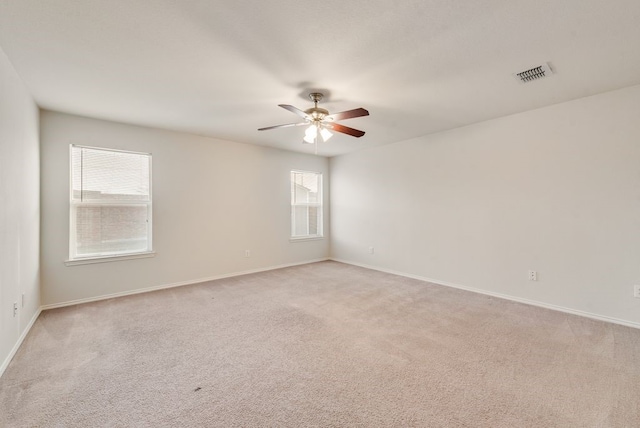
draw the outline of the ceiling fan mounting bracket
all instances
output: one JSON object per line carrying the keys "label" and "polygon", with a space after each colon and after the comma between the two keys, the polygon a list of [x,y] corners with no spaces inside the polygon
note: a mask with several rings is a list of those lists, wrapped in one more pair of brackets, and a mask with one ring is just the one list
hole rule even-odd
{"label": "ceiling fan mounting bracket", "polygon": [[308,96],[316,104],[322,100],[324,96],[322,93],[316,92],[310,92]]}

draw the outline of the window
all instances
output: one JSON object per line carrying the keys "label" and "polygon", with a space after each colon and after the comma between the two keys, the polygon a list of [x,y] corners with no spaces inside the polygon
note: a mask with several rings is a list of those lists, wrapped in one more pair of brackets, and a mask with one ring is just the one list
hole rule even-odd
{"label": "window", "polygon": [[151,154],[128,152],[71,145],[71,192],[70,215],[70,259],[75,260],[119,256],[152,252],[151,228]]}
{"label": "window", "polygon": [[291,217],[292,221],[291,232],[292,239],[323,237],[322,227],[323,223],[322,218],[323,207],[322,184],[322,174],[314,172],[291,171]]}

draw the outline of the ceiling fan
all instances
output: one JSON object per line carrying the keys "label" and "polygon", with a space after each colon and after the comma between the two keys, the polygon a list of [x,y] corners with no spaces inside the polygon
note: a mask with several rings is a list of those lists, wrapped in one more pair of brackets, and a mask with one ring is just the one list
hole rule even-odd
{"label": "ceiling fan", "polygon": [[328,110],[318,107],[318,102],[322,100],[324,94],[317,92],[311,92],[308,97],[314,102],[314,107],[308,109],[304,111],[290,105],[280,104],[279,106],[296,114],[303,118],[304,122],[295,123],[272,126],[258,129],[259,131],[289,127],[295,127],[309,125],[305,132],[304,143],[312,144],[317,143],[319,138],[324,142],[328,140],[333,135],[331,131],[342,133],[359,138],[363,136],[366,132],[335,123],[335,121],[342,120],[364,116],[368,116],[369,112],[365,108],[360,108],[337,113],[333,114],[329,114]]}

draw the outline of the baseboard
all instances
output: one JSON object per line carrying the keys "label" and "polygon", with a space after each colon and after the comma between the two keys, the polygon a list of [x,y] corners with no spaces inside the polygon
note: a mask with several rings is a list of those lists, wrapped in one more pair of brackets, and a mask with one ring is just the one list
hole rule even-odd
{"label": "baseboard", "polygon": [[262,272],[313,263],[329,260],[327,257],[300,262],[285,264],[250,270],[220,275],[204,278],[196,279],[150,287],[98,296],[51,304],[41,306],[41,310],[46,310],[82,304],[119,297],[150,292],[165,289],[200,283],[227,278]]}
{"label": "baseboard", "polygon": [[25,328],[7,357],[5,359],[0,367],[0,376],[1,378],[6,369],[15,355],[40,314],[43,308],[39,308],[34,315],[28,324]]}
{"label": "baseboard", "polygon": [[383,268],[350,261],[337,258],[330,258],[330,260],[338,262],[374,270],[418,280],[449,287],[477,293],[539,307],[602,321],[626,326],[638,329],[640,329],[640,323],[633,322],[620,319],[573,309],[538,301],[522,298],[489,291],[439,280],[406,273]]}

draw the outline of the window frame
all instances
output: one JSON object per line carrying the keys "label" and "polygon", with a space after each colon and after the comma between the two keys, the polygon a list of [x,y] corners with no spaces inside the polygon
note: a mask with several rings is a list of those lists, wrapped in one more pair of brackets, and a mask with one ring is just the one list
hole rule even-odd
{"label": "window frame", "polygon": [[[289,174],[290,188],[290,206],[290,241],[294,242],[299,241],[317,240],[324,239],[324,189],[323,172],[294,169],[292,169]],[[315,174],[318,181],[318,198],[319,202],[312,203],[308,202],[304,203],[296,203],[294,199],[295,197],[295,183],[293,179],[293,173],[311,174]],[[295,207],[317,207],[320,218],[318,223],[319,233],[312,235],[308,234],[304,235],[295,235]]]}
{"label": "window frame", "polygon": [[[152,223],[153,194],[152,187],[152,153],[140,152],[101,147],[73,144],[69,144],[69,259],[64,262],[68,266],[143,258],[156,256],[154,255],[152,234],[153,230]],[[134,200],[128,199],[114,200],[88,199],[80,201],[74,198],[73,191],[73,148],[96,150],[108,152],[115,152],[147,156],[149,164],[149,196],[148,200]],[[147,249],[143,251],[136,251],[113,254],[78,256],[77,251],[76,218],[78,207],[103,206],[147,206]]]}

